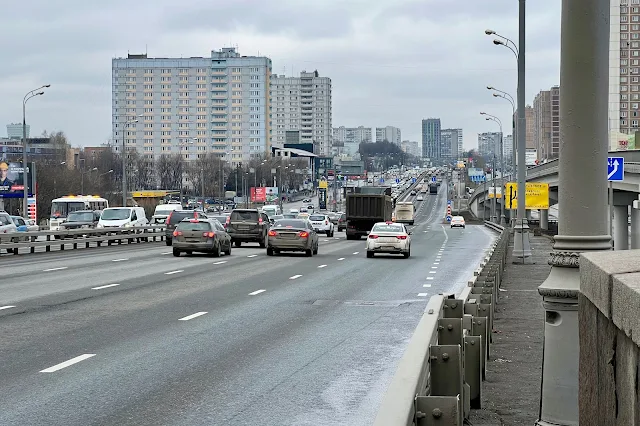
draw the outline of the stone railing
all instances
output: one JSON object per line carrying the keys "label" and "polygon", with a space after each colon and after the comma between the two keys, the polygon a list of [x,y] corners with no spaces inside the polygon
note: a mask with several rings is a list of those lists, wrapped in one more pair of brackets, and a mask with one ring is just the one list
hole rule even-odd
{"label": "stone railing", "polygon": [[581,425],[640,425],[640,395],[639,390],[640,368],[640,250],[624,250],[587,253],[582,255],[580,259],[579,332],[580,359],[579,366],[579,419]]}

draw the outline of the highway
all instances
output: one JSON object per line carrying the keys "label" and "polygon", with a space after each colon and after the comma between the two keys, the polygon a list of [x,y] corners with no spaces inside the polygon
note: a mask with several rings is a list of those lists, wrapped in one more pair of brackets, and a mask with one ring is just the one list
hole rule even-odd
{"label": "highway", "polygon": [[443,192],[419,202],[410,259],[392,256],[366,259],[363,241],[347,241],[343,232],[320,240],[319,254],[309,259],[301,255],[270,257],[255,244],[233,249],[231,256],[214,258],[202,255],[174,258],[163,242],[8,257],[1,259],[3,279],[0,283],[0,393],[0,424],[38,425],[371,425],[383,394],[430,295],[459,290],[468,280],[494,236],[481,225],[452,230],[441,224],[447,201]]}

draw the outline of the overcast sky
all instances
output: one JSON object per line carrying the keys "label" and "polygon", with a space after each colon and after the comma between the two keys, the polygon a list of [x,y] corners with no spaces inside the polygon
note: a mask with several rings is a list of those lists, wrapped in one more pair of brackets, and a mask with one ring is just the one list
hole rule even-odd
{"label": "overcast sky", "polygon": [[[209,56],[212,49],[236,45],[242,55],[263,55],[272,58],[275,73],[291,75],[316,69],[333,80],[333,126],[395,126],[401,129],[403,139],[420,140],[421,118],[441,117],[443,127],[463,127],[465,148],[477,146],[477,132],[496,131],[498,126],[478,115],[482,111],[499,116],[509,129],[511,106],[506,100],[491,97],[487,84],[516,95],[516,61],[510,50],[494,44],[484,32],[488,27],[517,42],[518,0],[318,0],[153,0],[96,2],[83,0],[26,0],[4,4],[0,18],[0,135],[5,135],[5,123],[21,121],[21,101],[25,93],[43,84],[51,84],[45,95],[28,102],[27,117],[33,137],[45,130],[64,130],[73,145],[95,146],[111,138],[111,58],[147,51],[150,57]],[[531,104],[536,93],[559,83],[560,0],[537,0],[528,2],[526,103]]]}

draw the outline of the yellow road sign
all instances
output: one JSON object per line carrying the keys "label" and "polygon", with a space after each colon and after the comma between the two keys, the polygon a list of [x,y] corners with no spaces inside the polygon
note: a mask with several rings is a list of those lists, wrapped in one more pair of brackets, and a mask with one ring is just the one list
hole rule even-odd
{"label": "yellow road sign", "polygon": [[328,187],[328,182],[322,180],[318,182],[318,188],[323,189],[327,189]]}
{"label": "yellow road sign", "polygon": [[[502,188],[500,187],[495,187],[495,198],[502,198]],[[488,198],[494,198],[494,187],[490,187],[489,189],[488,187]]]}
{"label": "yellow road sign", "polygon": [[[526,196],[525,194],[526,209],[540,209],[545,210],[549,209],[549,183],[541,183],[527,182],[526,185]],[[517,183],[513,182],[508,182],[505,186],[505,208],[513,210],[517,209]]]}

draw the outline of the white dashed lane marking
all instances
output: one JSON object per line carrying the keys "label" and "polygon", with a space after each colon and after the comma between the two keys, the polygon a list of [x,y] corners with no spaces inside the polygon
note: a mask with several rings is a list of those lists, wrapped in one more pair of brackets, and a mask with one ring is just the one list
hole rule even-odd
{"label": "white dashed lane marking", "polygon": [[302,277],[302,275],[295,275],[289,278],[290,280],[294,280],[300,277]]}
{"label": "white dashed lane marking", "polygon": [[8,305],[4,306],[0,306],[0,310],[4,310],[12,308],[16,308],[15,307],[14,305]]}
{"label": "white dashed lane marking", "polygon": [[109,285],[105,285],[92,288],[94,290],[98,290],[113,287],[121,285],[119,284],[107,284]]}
{"label": "white dashed lane marking", "polygon": [[196,313],[195,313],[179,319],[181,321],[187,321],[198,317],[204,315],[208,313],[206,312],[198,312]]}
{"label": "white dashed lane marking", "polygon": [[43,272],[57,271],[66,269],[69,267],[54,267],[56,268],[51,268],[43,270]]}
{"label": "white dashed lane marking", "polygon": [[248,295],[252,296],[262,293],[266,291],[265,289],[259,289],[261,290],[257,290],[248,294]]}
{"label": "white dashed lane marking", "polygon": [[96,354],[84,354],[79,356],[78,356],[69,360],[53,366],[40,371],[40,372],[45,373],[51,373],[62,369],[92,357]]}
{"label": "white dashed lane marking", "polygon": [[176,271],[172,271],[164,273],[166,275],[171,275],[180,273],[184,271],[185,270],[174,270]]}

